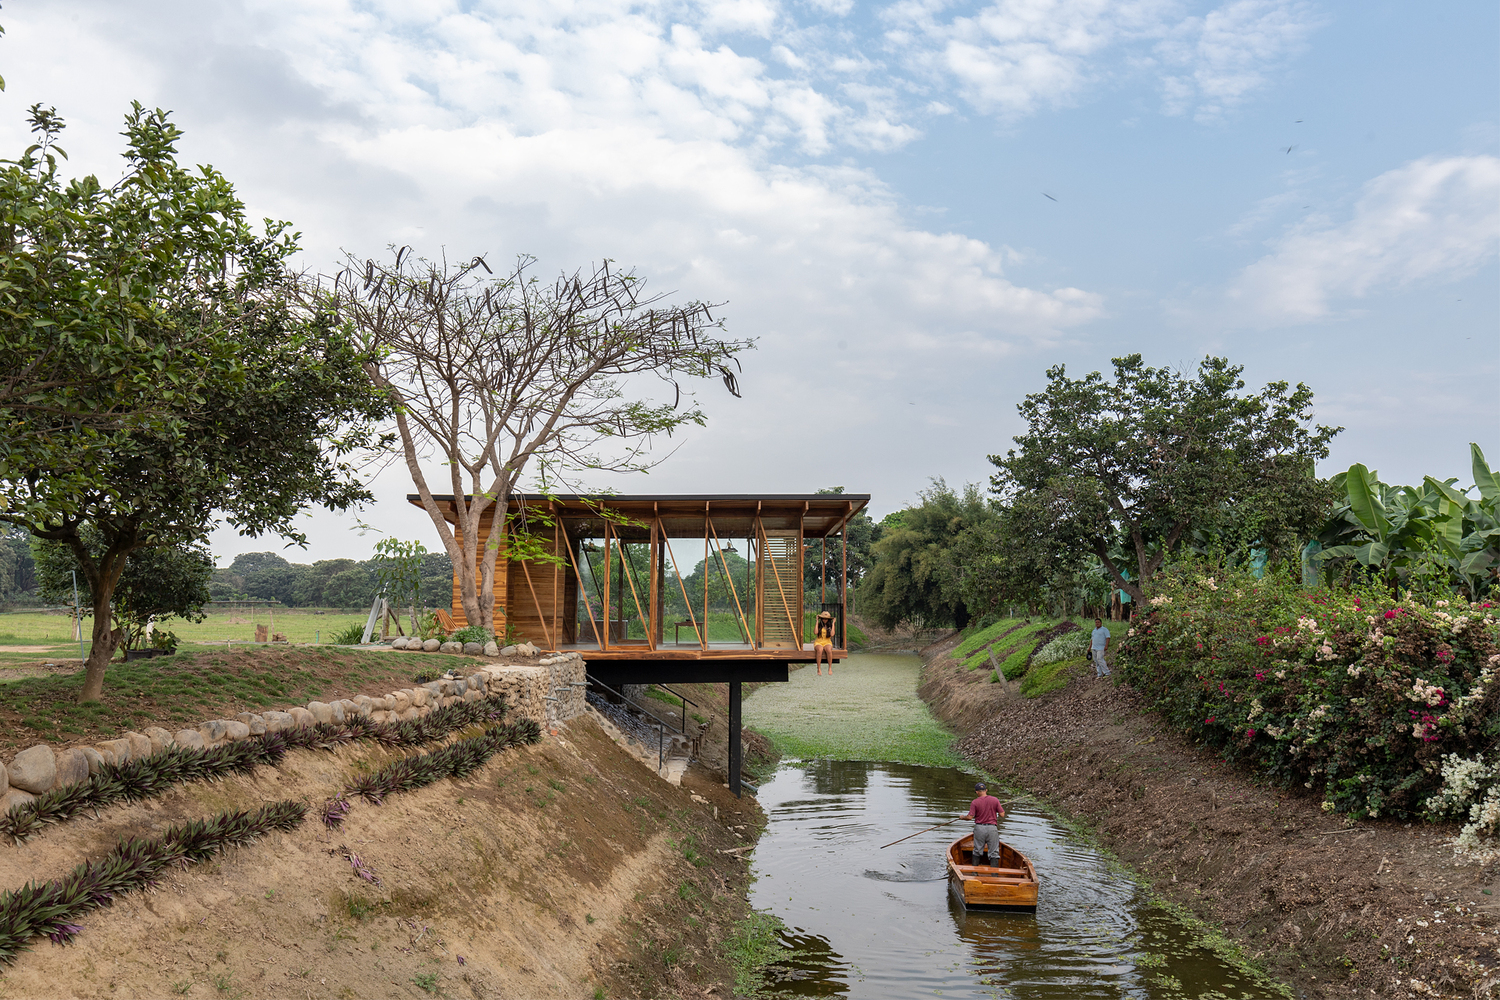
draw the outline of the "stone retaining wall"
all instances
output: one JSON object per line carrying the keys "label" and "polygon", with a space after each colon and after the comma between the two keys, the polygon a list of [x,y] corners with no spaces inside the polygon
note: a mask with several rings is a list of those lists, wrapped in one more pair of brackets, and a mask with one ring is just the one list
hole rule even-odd
{"label": "stone retaining wall", "polygon": [[315,701],[288,710],[241,714],[232,720],[213,720],[173,733],[155,726],[90,746],[55,750],[44,744],[22,750],[7,764],[0,761],[0,814],[55,787],[83,781],[107,763],[116,764],[143,758],[173,745],[203,748],[321,722],[341,723],[356,714],[381,722],[418,718],[441,706],[503,693],[512,712],[548,728],[581,715],[585,710],[586,666],[580,654],[573,652],[543,656],[535,666],[494,664],[481,666],[466,677],[453,676],[376,697],[363,695],[327,703]]}

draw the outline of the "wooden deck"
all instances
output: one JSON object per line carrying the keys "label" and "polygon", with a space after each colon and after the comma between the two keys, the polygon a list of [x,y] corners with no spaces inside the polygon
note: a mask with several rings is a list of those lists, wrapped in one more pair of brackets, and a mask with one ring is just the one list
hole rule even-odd
{"label": "wooden deck", "polygon": [[[816,658],[811,644],[800,648],[756,648],[748,644],[711,643],[706,650],[695,644],[671,644],[658,646],[653,649],[643,642],[638,645],[613,644],[607,649],[602,649],[596,644],[569,644],[558,647],[558,651],[576,651],[584,654],[588,662],[643,660],[653,661],[728,660],[757,660],[783,662],[812,663]],[[835,662],[843,661],[849,655],[846,649],[835,648],[831,654]]]}

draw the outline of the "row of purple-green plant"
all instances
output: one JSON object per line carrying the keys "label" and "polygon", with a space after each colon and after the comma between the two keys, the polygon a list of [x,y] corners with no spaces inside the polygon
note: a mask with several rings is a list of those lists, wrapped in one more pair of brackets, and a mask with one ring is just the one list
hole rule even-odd
{"label": "row of purple-green plant", "polygon": [[424,787],[446,777],[460,778],[472,773],[500,751],[539,742],[541,729],[537,722],[529,718],[517,722],[492,726],[479,736],[464,739],[430,753],[401,758],[375,771],[361,775],[325,803],[320,815],[324,823],[330,829],[339,828],[347,817],[353,797],[361,798],[371,804],[380,805],[387,796]]}
{"label": "row of purple-green plant", "polygon": [[423,717],[395,722],[375,722],[364,716],[352,716],[344,723],[319,723],[204,749],[173,745],[149,756],[119,764],[106,764],[84,781],[54,788],[0,816],[0,832],[18,844],[40,833],[46,826],[120,802],[134,802],[157,797],[176,785],[191,781],[214,780],[233,774],[248,773],[263,765],[278,766],[288,750],[296,748],[327,750],[365,739],[391,746],[418,747],[432,744],[457,731],[476,724],[500,721],[507,710],[504,696],[496,696],[439,707]]}
{"label": "row of purple-green plant", "polygon": [[274,802],[252,812],[225,812],[206,820],[193,821],[173,827],[159,838],[123,840],[103,860],[82,862],[68,874],[48,882],[32,882],[17,890],[0,893],[0,964],[10,964],[36,937],[47,936],[55,943],[67,943],[84,928],[76,922],[89,911],[109,904],[118,896],[152,886],[167,866],[200,863],[230,847],[241,846],[272,832],[294,830],[305,820],[306,805],[285,800]]}
{"label": "row of purple-green plant", "polygon": [[1188,734],[1277,781],[1321,791],[1325,808],[1365,816],[1436,816],[1428,804],[1443,786],[1443,762],[1481,754],[1500,742],[1500,629],[1494,601],[1396,599],[1386,590],[1307,589],[1278,573],[1265,576],[1184,567],[1163,575],[1119,650],[1119,669],[1126,681],[1149,696],[1162,715]]}

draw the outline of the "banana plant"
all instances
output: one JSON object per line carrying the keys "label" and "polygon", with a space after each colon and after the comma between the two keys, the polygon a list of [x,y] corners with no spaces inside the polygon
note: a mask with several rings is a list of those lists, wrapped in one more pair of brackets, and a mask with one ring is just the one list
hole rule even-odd
{"label": "banana plant", "polygon": [[1470,445],[1477,500],[1455,486],[1457,479],[1441,481],[1425,476],[1421,488],[1380,483],[1378,475],[1359,463],[1333,479],[1344,488],[1348,502],[1338,507],[1315,539],[1323,548],[1312,557],[1326,575],[1352,561],[1393,587],[1411,583],[1413,576],[1437,564],[1453,586],[1474,600],[1500,581],[1500,478],[1490,468],[1478,444]]}

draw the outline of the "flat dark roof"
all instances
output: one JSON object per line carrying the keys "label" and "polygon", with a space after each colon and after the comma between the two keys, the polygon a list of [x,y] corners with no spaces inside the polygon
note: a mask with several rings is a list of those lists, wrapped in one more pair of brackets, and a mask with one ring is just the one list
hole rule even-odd
{"label": "flat dark roof", "polygon": [[[641,520],[660,518],[667,535],[694,537],[701,533],[705,513],[711,517],[717,532],[748,535],[758,515],[763,526],[776,531],[801,527],[805,535],[820,537],[838,530],[848,519],[867,506],[871,498],[868,494],[550,494],[512,493],[508,509],[552,505],[570,525],[597,519],[590,509],[604,506]],[[454,514],[454,495],[432,495],[434,500]],[[420,495],[408,493],[408,503],[421,507]]]}

